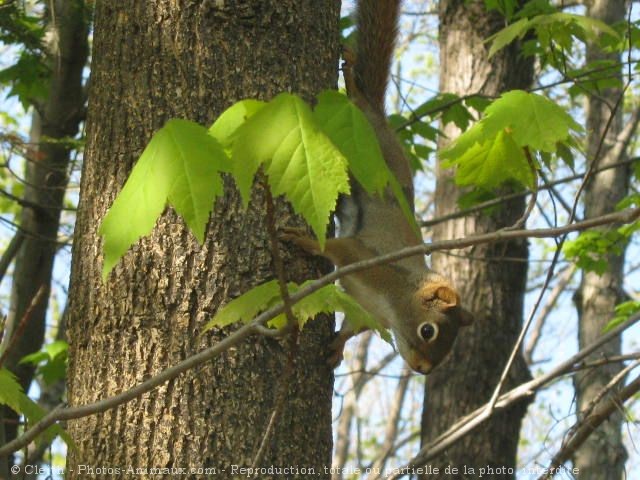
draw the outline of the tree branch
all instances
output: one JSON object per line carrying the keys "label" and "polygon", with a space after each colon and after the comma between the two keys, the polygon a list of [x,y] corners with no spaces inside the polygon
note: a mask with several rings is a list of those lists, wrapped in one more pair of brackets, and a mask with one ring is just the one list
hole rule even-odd
{"label": "tree branch", "polygon": [[[155,376],[117,395],[86,405],[64,408],[60,407],[49,413],[22,435],[14,440],[0,447],[0,456],[5,455],[24,447],[50,426],[58,421],[79,418],[98,413],[114,408],[152,390],[158,386],[199,365],[214,358],[251,335],[258,334],[258,325],[264,326],[266,322],[283,312],[285,307],[281,304],[269,309],[256,317],[252,322],[241,327],[232,334],[214,345],[164,370]],[[303,298],[346,275],[378,265],[395,261],[414,255],[429,254],[434,251],[464,248],[475,245],[529,237],[540,238],[555,237],[569,232],[583,230],[597,226],[616,222],[629,223],[640,217],[640,208],[628,209],[560,227],[543,229],[500,231],[486,234],[474,235],[463,238],[442,241],[406,248],[395,252],[359,262],[340,268],[314,281],[290,296],[291,306]],[[618,332],[618,328],[611,332]]]}
{"label": "tree branch", "polygon": [[480,426],[498,411],[502,410],[519,401],[534,394],[538,390],[556,378],[572,371],[577,363],[617,336],[640,320],[640,314],[636,314],[620,325],[605,334],[596,341],[553,369],[549,372],[519,386],[500,396],[493,409],[488,409],[488,403],[480,407],[454,424],[445,432],[428,444],[424,446],[412,460],[404,466],[396,468],[392,474],[388,476],[386,480],[395,480],[411,473],[415,469],[425,464],[442,453],[448,448]]}

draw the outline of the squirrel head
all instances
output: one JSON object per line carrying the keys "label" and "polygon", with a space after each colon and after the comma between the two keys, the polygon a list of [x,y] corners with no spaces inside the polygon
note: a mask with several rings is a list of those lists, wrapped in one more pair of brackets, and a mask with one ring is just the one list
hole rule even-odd
{"label": "squirrel head", "polygon": [[472,314],[460,306],[459,294],[444,280],[425,282],[412,294],[412,298],[402,302],[410,310],[404,312],[406,321],[398,323],[402,326],[402,331],[394,331],[399,352],[412,369],[426,375],[443,360],[452,348],[460,328],[471,324],[473,320]]}

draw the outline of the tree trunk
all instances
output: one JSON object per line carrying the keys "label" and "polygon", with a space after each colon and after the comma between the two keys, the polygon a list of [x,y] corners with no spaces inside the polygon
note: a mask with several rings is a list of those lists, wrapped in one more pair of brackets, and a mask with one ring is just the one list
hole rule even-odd
{"label": "tree trunk", "polygon": [[[602,334],[602,330],[612,316],[615,305],[624,300],[623,281],[624,252],[619,255],[607,255],[608,270],[602,275],[591,272],[585,272],[575,299],[579,315],[579,349],[592,343]],[[603,423],[584,443],[574,456],[574,466],[580,470],[581,479],[588,480],[605,478],[613,480],[624,478],[624,466],[627,456],[621,437],[622,410],[618,410],[608,421]],[[608,88],[589,98],[587,107],[588,159],[599,167],[618,162],[622,159],[617,148],[618,137],[623,129],[622,104],[615,112],[611,111],[622,94],[621,88]],[[629,166],[622,166],[596,174],[587,184],[584,193],[585,218],[595,217],[614,211],[618,202],[627,195],[630,175]],[[607,365],[594,370],[578,372],[574,378],[577,412],[583,411],[600,391],[621,370],[621,365],[617,363]],[[588,3],[588,16],[601,20],[610,25],[625,19],[625,2],[621,0],[596,0]],[[602,60],[617,62],[621,60],[618,54],[605,54],[595,45],[587,45],[587,62]],[[620,354],[620,337],[604,346],[597,356],[615,356]],[[607,70],[608,77],[615,73],[621,81],[621,70]],[[596,157],[599,145],[604,135],[605,140],[600,156]],[[608,133],[604,130],[612,114],[614,115]]]}
{"label": "tree trunk", "polygon": [[[528,249],[526,241],[513,241],[473,247],[457,253],[462,256],[433,255],[433,268],[451,279],[460,293],[462,304],[475,314],[474,326],[461,333],[450,357],[427,378],[422,423],[422,441],[426,443],[441,433],[457,419],[490,399],[521,327],[527,268]],[[460,95],[478,92],[492,96],[513,88],[526,88],[532,83],[533,63],[531,58],[522,58],[517,44],[512,45],[488,60],[484,39],[504,26],[504,20],[498,15],[485,13],[484,2],[466,2],[462,0],[446,0],[439,3],[439,28],[441,69],[439,90]],[[515,468],[519,429],[527,404],[521,403],[498,415],[483,427],[451,448],[432,464],[443,472],[448,465],[459,468],[459,474],[441,475],[442,479],[475,478],[482,466]],[[513,224],[524,212],[524,199],[510,201],[493,214],[481,214],[439,224],[433,231],[434,240],[454,238],[494,231]],[[453,171],[437,168],[436,203],[436,218],[457,210],[457,201],[462,192],[453,182]],[[519,355],[511,370],[506,388],[529,379],[529,371]],[[457,137],[459,131],[450,124],[444,131],[449,139]],[[515,478],[511,475],[488,473],[482,478]],[[475,474],[464,474],[464,466],[475,469]]]}
{"label": "tree trunk", "polygon": [[[230,329],[200,338],[201,328],[217,309],[246,290],[274,276],[266,231],[263,192],[256,187],[250,208],[244,211],[230,182],[225,197],[218,201],[204,245],[200,247],[171,208],[159,219],[152,234],[135,245],[103,284],[99,224],[152,133],[172,117],[187,118],[207,125],[233,102],[247,97],[267,99],[282,91],[296,91],[308,98],[323,89],[335,86],[337,74],[339,1],[310,2],[297,0],[225,1],[158,0],[154,2],[127,1],[97,3],[86,151],[74,247],[68,324],[70,345],[69,403],[76,406],[118,393],[226,336]],[[216,478],[234,478],[233,465],[250,466],[267,427],[288,359],[289,341],[253,337],[216,359],[115,410],[71,422],[68,429],[79,447],[68,456],[68,479],[86,478],[92,474],[81,467],[216,468]],[[333,375],[324,358],[334,325],[326,318],[314,321],[304,329],[284,405],[260,466],[312,468],[325,479],[324,467],[331,464],[331,406]],[[287,270],[291,280],[298,281],[319,274],[321,264],[288,258]],[[294,220],[286,208],[278,208],[278,223],[286,224]],[[185,478],[211,478],[210,473],[189,472]],[[135,476],[125,470],[117,478],[153,478],[149,475]],[[95,472],[91,478],[116,478],[110,472]],[[284,478],[282,474],[266,472],[259,478]],[[301,471],[292,471],[286,478],[306,478]]]}
{"label": "tree trunk", "polygon": [[[68,142],[55,142],[62,139],[75,137],[84,114],[84,98],[82,82],[82,72],[87,62],[88,50],[88,17],[83,0],[58,0],[47,6],[47,20],[51,37],[57,40],[48,44],[49,65],[51,74],[47,99],[34,111],[30,142],[33,146],[26,166],[24,200],[20,221],[20,233],[25,237],[17,254],[12,278],[11,301],[7,322],[9,326],[7,340],[12,334],[17,336],[4,365],[16,374],[24,390],[28,391],[35,370],[32,365],[18,365],[19,360],[26,355],[37,351],[42,347],[45,331],[45,324],[54,259],[60,246],[57,239],[61,211],[68,181],[68,172],[71,149]],[[4,414],[9,420],[6,424],[6,441],[15,438],[17,415],[5,407]],[[41,287],[45,291],[29,309]]]}

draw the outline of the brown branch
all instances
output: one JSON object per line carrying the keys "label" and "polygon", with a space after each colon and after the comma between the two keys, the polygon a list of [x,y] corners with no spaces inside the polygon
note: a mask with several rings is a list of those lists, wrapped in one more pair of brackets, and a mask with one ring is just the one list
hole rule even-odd
{"label": "brown branch", "polygon": [[547,480],[553,477],[559,471],[559,467],[572,457],[575,452],[594,431],[599,426],[627,400],[640,391],[640,376],[637,376],[632,382],[615,394],[608,398],[608,400],[586,417],[574,425],[575,431],[564,443],[560,450],[554,456],[548,468],[548,472],[539,477],[539,480]]}
{"label": "brown branch", "polygon": [[424,465],[480,426],[496,413],[523,399],[534,395],[536,391],[562,375],[570,372],[575,368],[575,364],[581,361],[602,346],[617,336],[640,320],[640,314],[636,314],[622,324],[603,335],[597,340],[574,355],[547,373],[520,385],[500,396],[493,409],[486,408],[491,404],[489,402],[459,420],[446,431],[421,449],[415,457],[407,464],[394,470],[394,473],[387,477],[388,480],[395,480],[411,473],[414,469]]}
{"label": "brown branch", "polygon": [[16,231],[12,239],[2,255],[0,259],[0,283],[1,283],[9,267],[13,261],[19,250],[25,238],[25,236],[21,231]]}
{"label": "brown branch", "polygon": [[277,421],[282,413],[294,370],[294,364],[297,351],[299,330],[295,316],[292,309],[292,305],[285,275],[284,265],[280,253],[275,220],[275,205],[268,182],[263,181],[265,200],[267,230],[270,240],[273,263],[283,304],[289,332],[289,349],[287,362],[282,375],[279,380],[274,400],[274,406],[270,418],[252,462],[252,469],[257,468],[264,457],[268,442],[272,435]]}
{"label": "brown branch", "polygon": [[[529,195],[533,192],[530,190],[525,190],[512,193],[479,203],[470,208],[458,211],[429,220],[424,220],[420,222],[420,227],[429,227],[451,220],[474,214],[488,208],[497,206],[514,199]],[[552,181],[538,187],[538,191],[553,189],[555,186],[584,178],[586,173],[576,174]],[[599,173],[611,169],[635,163],[640,157],[635,157],[606,165],[595,170],[594,173]]]}
{"label": "brown branch", "polygon": [[42,300],[48,290],[45,285],[41,285],[32,299],[24,314],[18,323],[14,333],[11,330],[11,324],[5,331],[6,338],[3,338],[2,344],[7,346],[5,347],[0,354],[0,367],[1,367],[9,354],[15,346],[16,342],[24,333],[27,324],[35,308]]}
{"label": "brown branch", "polygon": [[[0,447],[0,456],[8,454],[28,444],[47,428],[58,421],[79,418],[109,410],[134,399],[193,368],[218,356],[225,351],[251,335],[259,334],[257,326],[261,326],[284,311],[284,307],[281,303],[260,314],[251,322],[242,326],[235,332],[209,348],[191,356],[145,381],[117,395],[86,405],[57,409],[49,413],[19,437]],[[395,252],[342,267],[312,282],[289,297],[292,305],[314,292],[348,274],[367,269],[374,266],[399,260],[413,255],[428,254],[434,251],[464,248],[475,245],[528,237],[541,238],[555,237],[569,232],[583,230],[597,226],[616,222],[629,223],[640,217],[640,209],[628,209],[560,227],[541,229],[502,231],[437,242],[406,248]],[[609,333],[619,332],[619,327]]]}

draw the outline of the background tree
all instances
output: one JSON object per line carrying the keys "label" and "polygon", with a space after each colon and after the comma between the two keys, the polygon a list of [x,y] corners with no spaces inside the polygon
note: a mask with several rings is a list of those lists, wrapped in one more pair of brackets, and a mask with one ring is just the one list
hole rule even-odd
{"label": "background tree", "polygon": [[[12,76],[10,70],[3,75],[6,81],[11,81],[21,100],[33,108],[31,131],[24,177],[24,193],[18,203],[21,207],[19,227],[12,242],[18,248],[6,250],[4,260],[10,261],[10,255],[16,255],[12,278],[10,304],[3,338],[4,366],[16,374],[24,390],[28,391],[36,368],[31,364],[18,363],[25,356],[40,350],[44,341],[54,259],[61,244],[58,238],[61,213],[70,172],[70,159],[75,146],[73,141],[84,115],[83,70],[87,62],[88,52],[87,38],[90,13],[82,0],[60,0],[43,5],[47,42],[41,42],[40,31],[32,19],[15,3],[4,6],[2,14],[14,21],[5,25],[7,33],[23,39],[26,47]],[[4,426],[4,439],[11,440],[16,436],[18,421],[16,413],[5,407],[2,411],[1,430]],[[21,68],[32,73],[30,77],[19,76]],[[10,461],[1,466],[8,468]]]}
{"label": "background tree", "polygon": [[[264,228],[271,224],[261,181],[256,186],[249,215],[236,208],[236,197],[230,181],[224,199],[217,201],[217,218],[209,227],[209,242],[200,248],[181,220],[168,208],[153,235],[137,243],[110,276],[108,287],[99,283],[97,272],[102,262],[98,259],[85,259],[99,255],[104,250],[95,232],[117,193],[120,199],[131,164],[138,170],[146,156],[135,162],[153,132],[172,116],[195,119],[206,126],[227,106],[246,94],[238,92],[248,89],[247,97],[263,92],[265,99],[280,91],[286,80],[307,78],[307,70],[288,69],[280,47],[263,35],[259,18],[287,18],[276,31],[298,35],[297,18],[274,6],[274,9],[243,5],[234,11],[231,5],[221,9],[218,3],[182,8],[179,15],[170,4],[160,3],[158,11],[142,4],[134,10],[102,5],[104,24],[128,45],[119,51],[121,43],[112,45],[104,30],[97,37],[103,52],[98,74],[97,101],[93,111],[92,163],[86,167],[92,194],[82,198],[86,214],[79,226],[82,240],[77,252],[74,291],[81,292],[74,299],[76,335],[75,351],[80,359],[74,366],[75,399],[90,408],[71,407],[53,410],[46,418],[47,425],[56,420],[71,420],[74,435],[80,435],[83,451],[101,456],[90,460],[94,464],[113,457],[128,465],[128,459],[140,451],[138,464],[146,467],[180,466],[197,458],[184,451],[188,446],[213,445],[197,465],[218,466],[212,459],[213,450],[229,437],[229,451],[241,445],[228,457],[236,463],[260,463],[261,458],[264,466],[280,460],[269,457],[271,448],[283,450],[294,436],[285,432],[290,428],[297,432],[303,428],[285,398],[296,398],[296,391],[317,387],[295,376],[289,359],[299,359],[298,368],[313,369],[318,356],[324,357],[327,338],[307,337],[318,342],[312,360],[290,354],[292,343],[282,338],[285,332],[269,332],[269,339],[253,337],[253,348],[238,346],[247,333],[268,333],[251,325],[198,335],[224,294],[233,299],[252,285],[274,276],[270,260],[271,241]],[[530,240],[528,302],[543,300],[535,319],[536,307],[530,310],[533,332],[526,343],[526,359],[533,367],[534,379],[511,391],[496,403],[496,411],[482,406],[461,423],[453,416],[442,428],[455,433],[448,438],[445,456],[440,448],[423,452],[409,462],[419,467],[438,454],[432,466],[478,466],[458,457],[456,441],[467,431],[466,441],[476,444],[495,442],[473,428],[504,417],[503,405],[523,404],[537,392],[535,403],[520,432],[518,467],[558,465],[568,461],[577,447],[589,434],[587,425],[600,424],[622,405],[633,410],[637,405],[628,399],[640,386],[637,376],[629,375],[629,382],[621,389],[601,389],[592,413],[584,412],[570,429],[573,412],[572,371],[588,371],[586,378],[610,361],[596,357],[585,363],[581,352],[564,365],[575,346],[575,324],[570,321],[573,265],[608,266],[606,254],[623,239],[632,239],[625,259],[625,286],[631,298],[637,299],[637,242],[630,236],[638,223],[583,233],[555,258],[567,232],[586,228],[577,214],[577,222],[566,221],[573,206],[565,198],[574,196],[574,203],[580,200],[584,172],[583,156],[575,149],[573,154],[552,148],[552,153],[539,152],[531,160],[540,168],[536,206],[529,215],[528,227],[554,227],[535,230],[489,231],[481,242],[470,228],[498,221],[509,212],[502,205],[522,210],[523,201],[513,202],[514,195],[522,198],[528,191],[500,196],[510,189],[482,193],[489,200],[469,206],[478,201],[477,191],[460,196],[461,203],[445,214],[429,218],[433,200],[433,162],[423,163],[427,175],[418,180],[418,190],[426,196],[417,199],[417,205],[423,210],[427,229],[451,219],[471,218],[454,222],[469,227],[458,241],[447,238],[441,258],[465,258],[475,272],[475,264],[483,265],[485,253],[509,266],[508,246],[488,247],[508,234],[524,252],[524,237],[547,235],[551,238]],[[494,84],[517,77],[525,68],[514,67],[513,78],[503,71],[516,47],[500,51],[515,38],[521,39],[524,52],[537,55],[536,87],[533,89],[569,111],[578,124],[584,122],[582,105],[573,101],[588,92],[601,101],[612,82],[619,88],[621,82],[592,62],[583,68],[584,40],[623,52],[627,62],[634,66],[637,21],[617,26],[618,35],[605,25],[576,14],[575,7],[562,11],[537,0],[524,5],[524,11],[512,11],[512,2],[500,2],[500,12],[484,18],[492,2],[473,6],[473,24],[481,34],[473,37],[473,48],[480,55],[497,52],[489,61],[477,56],[458,55],[477,66],[474,79],[488,78],[486,85],[471,86],[493,95],[499,90]],[[358,350],[347,347],[345,364],[337,373],[334,418],[337,421],[335,466],[349,467],[352,471],[334,472],[334,478],[400,478],[402,471],[376,471],[388,467],[391,469],[407,462],[417,448],[424,378],[402,371],[402,361],[394,360],[394,352],[388,346],[381,347],[376,335],[363,335]],[[442,143],[437,126],[440,120],[453,141],[459,132],[451,123],[463,130],[471,128],[471,120],[482,118],[475,126],[489,124],[489,108],[485,107],[493,98],[483,96],[459,96],[443,90],[435,93],[439,64],[430,55],[438,55],[436,12],[427,0],[405,0],[399,53],[390,105],[401,111],[389,117],[417,166],[424,160],[432,160],[437,141]],[[22,196],[6,176],[26,144],[25,121],[11,123],[15,108],[10,103],[0,112],[1,138],[5,163],[0,171],[4,192],[12,192],[11,202],[0,201],[0,219],[6,225],[17,211],[13,200]],[[490,338],[483,340],[486,348],[506,352],[511,349],[519,326],[518,318],[506,335],[494,322],[481,319],[484,331],[475,334],[483,338],[490,331]],[[634,118],[636,115],[632,88],[625,90],[626,133],[615,139],[615,149],[635,154]],[[504,447],[501,458],[513,465],[517,416],[508,411],[505,429],[490,427]],[[513,173],[512,163],[504,163],[499,156],[487,158],[486,171],[473,171],[471,186],[489,177],[503,178]],[[4,369],[0,369],[0,402],[24,414],[21,403],[16,407],[15,398],[26,398]],[[152,443],[157,439],[174,439],[180,459],[167,463],[166,451],[144,450],[138,446],[137,439]],[[7,25],[14,30],[21,23],[0,15],[0,42],[18,44],[17,51],[30,48],[29,37],[9,39],[3,35]],[[478,355],[456,360],[446,384],[454,382],[458,376],[467,378],[467,370],[477,367]],[[632,330],[624,344],[624,374],[638,365]],[[610,226],[615,221],[629,222],[635,218],[628,209],[618,213],[607,212],[592,219]],[[637,319],[638,302],[628,302],[616,308],[616,322]],[[0,444],[0,455],[28,444],[33,432],[33,419],[29,414],[27,436],[21,435],[21,443]],[[118,224],[134,230],[143,222],[134,205]],[[507,119],[515,126],[529,107],[507,102],[512,110]],[[307,97],[324,86],[324,76],[303,82],[308,88],[299,90]],[[251,379],[257,386],[256,394],[246,401],[246,384],[235,373]],[[279,224],[293,224],[291,213],[278,207],[276,217]],[[630,324],[629,321],[603,336],[599,330],[595,344],[603,338],[615,338]],[[493,309],[506,304],[503,290],[492,291]],[[304,278],[294,271],[301,265],[289,257],[283,262],[295,279]],[[262,48],[254,53],[254,46],[238,45],[238,38],[259,37],[255,42]],[[484,378],[472,378],[473,389],[493,391]],[[211,33],[227,50],[215,49],[210,43],[198,41]],[[140,421],[135,425],[136,442],[126,440],[129,434],[123,422]],[[254,229],[262,231],[247,244],[240,242],[243,232]],[[483,28],[500,33],[482,47]],[[210,359],[211,351],[221,352],[220,363],[202,362],[203,353]],[[270,76],[250,79],[245,72],[260,68]],[[13,257],[6,251],[0,260],[1,274]],[[276,380],[256,374],[263,368],[284,378]],[[639,460],[633,449],[626,465],[629,472]],[[8,2],[9,5],[33,6],[40,15],[39,2]],[[291,47],[302,58],[308,57],[295,47],[305,50],[311,43],[306,38],[304,44]],[[246,55],[247,62],[260,58],[260,63],[243,63],[228,52]],[[190,443],[180,436],[182,432],[196,432],[197,438]],[[317,465],[329,466],[324,442],[319,449],[325,451]],[[260,404],[263,410],[242,410],[237,405]],[[637,205],[637,195],[633,193],[625,199],[627,206]],[[442,407],[447,412],[458,400],[454,395]],[[211,410],[198,410],[200,403],[212,399]],[[509,338],[510,345],[490,343],[494,338]],[[50,365],[42,363],[37,369],[39,379]],[[226,434],[232,427],[241,432],[240,439]],[[629,423],[622,436],[634,435],[634,427]],[[623,69],[623,76],[631,82],[633,70]],[[60,462],[57,445],[49,459]],[[523,177],[531,173],[530,165],[518,170]],[[502,275],[488,265],[483,274]],[[545,115],[541,125],[547,125],[556,114]],[[152,194],[160,188],[162,178],[148,190]],[[161,31],[157,25],[164,21],[173,26]],[[80,367],[90,372],[83,384]],[[345,2],[343,13],[349,13],[354,5]],[[95,362],[94,352],[110,362]],[[93,439],[105,448],[91,450]],[[111,141],[127,130],[126,140]],[[444,42],[450,52],[457,39]],[[124,440],[123,448],[106,436]],[[560,275],[550,279],[551,264]],[[219,24],[236,26],[223,33]],[[623,44],[630,32],[632,43],[630,48]],[[6,12],[7,2],[0,2],[0,14]],[[373,472],[353,472],[354,465]],[[257,309],[260,302],[254,295],[251,306]],[[222,387],[212,393],[209,381]],[[231,233],[218,226],[229,222]],[[492,448],[476,448],[480,456]],[[264,58],[273,60],[268,67],[262,67]],[[243,142],[258,149],[261,142]],[[475,245],[470,249],[460,251],[459,245]],[[545,135],[563,128],[543,129]],[[30,393],[36,399],[40,393],[36,387]],[[55,350],[55,344],[46,343],[45,349]],[[0,71],[0,81],[6,80],[6,71]],[[473,306],[476,291],[467,299]],[[227,415],[227,406],[232,404],[233,414]],[[465,287],[473,279],[461,278]],[[48,326],[51,340],[55,324]],[[201,423],[188,410],[197,411]],[[221,365],[234,364],[233,372]],[[80,463],[77,451],[71,461]],[[473,88],[456,90],[456,92],[472,92]],[[508,127],[506,134],[521,127]],[[511,439],[500,436],[512,431]],[[92,280],[82,285],[84,275]],[[613,312],[604,312],[608,322]],[[327,415],[328,406],[318,412]],[[282,357],[270,356],[276,350]],[[41,451],[47,442],[37,444]],[[503,108],[493,103],[492,110]],[[252,433],[244,434],[251,424]],[[22,464],[31,462],[17,457]]]}
{"label": "background tree", "polygon": [[[151,134],[171,117],[186,118],[208,124],[233,102],[246,97],[266,98],[290,89],[308,96],[335,85],[338,48],[338,4],[334,2],[269,1],[265,2],[128,2],[101,2],[96,7],[91,89],[87,125],[87,142],[74,247],[68,322],[70,335],[69,404],[77,405],[119,392],[226,335],[227,331],[200,338],[203,322],[231,298],[274,275],[266,224],[264,189],[256,187],[250,207],[244,212],[232,187],[228,188],[210,223],[205,245],[200,247],[172,210],[165,212],[150,238],[143,239],[103,283],[98,225]],[[250,338],[213,363],[207,364],[118,409],[70,423],[69,430],[79,447],[69,455],[70,478],[85,478],[78,465],[146,465],[160,467],[206,467],[229,468],[231,464],[321,467],[330,464],[332,371],[325,363],[324,346],[328,343],[331,324],[326,318],[305,329],[298,345],[265,338]],[[297,282],[318,273],[318,268],[289,257],[287,272]],[[292,215],[280,207],[275,218],[281,226],[293,221]],[[272,430],[268,428],[273,410],[280,412]],[[283,478],[276,474],[262,478]]]}
{"label": "background tree", "polygon": [[[611,86],[602,88],[596,83],[588,98],[587,113],[587,160],[592,169],[618,164],[627,157],[627,146],[631,135],[638,123],[638,111],[626,115],[629,123],[624,127],[624,102],[623,97],[621,56],[618,52],[604,53],[597,42],[589,42],[586,52],[586,68],[595,65],[610,65],[599,77]],[[600,336],[616,306],[627,299],[624,290],[624,244],[612,245],[606,259],[606,271],[584,271],[580,287],[574,296],[579,316],[578,345],[583,348]],[[624,467],[627,456],[621,434],[623,411],[616,411],[612,418],[598,429],[574,455],[574,464],[581,470],[583,478],[590,479],[608,478],[613,479],[624,479]],[[585,185],[584,202],[584,217],[590,218],[615,209],[628,193],[631,169],[628,163],[593,175]],[[578,373],[574,378],[577,412],[586,413],[591,403],[624,366],[620,363],[611,363],[596,370]],[[626,2],[618,0],[587,1],[587,15],[613,25],[624,21],[626,14]],[[621,338],[616,338],[594,357],[615,357],[621,354]],[[623,386],[623,382],[618,382],[617,391]]]}
{"label": "background tree", "polygon": [[[488,401],[494,392],[521,327],[527,274],[527,241],[518,240],[471,247],[456,257],[434,253],[432,262],[434,269],[449,277],[459,290],[463,303],[475,316],[474,325],[458,339],[454,350],[446,362],[426,379],[422,422],[422,442],[427,443],[445,430],[457,419]],[[466,2],[455,0],[439,2],[440,74],[440,90],[461,96],[478,93],[492,97],[511,89],[527,89],[533,81],[533,58],[523,58],[519,44],[515,43],[488,60],[488,45],[483,41],[503,27],[503,18],[498,12],[488,12],[483,2]],[[432,465],[444,470],[447,465],[462,467],[502,466],[515,467],[520,425],[526,410],[526,401],[498,415],[480,430],[451,448]],[[522,197],[504,203],[488,216],[485,212],[435,225],[433,232],[434,240],[456,238],[493,231],[516,224],[525,212],[525,203]],[[458,210],[458,201],[464,192],[454,184],[452,169],[438,168],[435,194],[436,218]],[[508,388],[529,379],[529,371],[519,355],[504,386]],[[443,127],[446,138],[455,138],[460,130],[454,123]],[[463,478],[461,473],[441,478]]]}

